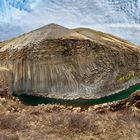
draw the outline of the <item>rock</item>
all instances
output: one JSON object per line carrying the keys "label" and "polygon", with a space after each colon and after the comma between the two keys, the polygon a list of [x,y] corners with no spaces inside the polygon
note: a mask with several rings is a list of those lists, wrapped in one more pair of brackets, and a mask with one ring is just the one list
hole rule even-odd
{"label": "rock", "polygon": [[122,110],[126,108],[131,108],[129,107],[135,106],[136,108],[139,107],[140,95],[140,91],[137,91],[135,92],[126,99],[119,101],[115,103],[110,104],[110,106],[109,110],[114,111]]}
{"label": "rock", "polygon": [[[140,67],[140,48],[139,48],[133,44],[111,35],[99,32],[93,30],[81,29],[77,29],[73,30],[54,24],[49,25],[39,29],[23,35],[7,42],[0,49],[0,66],[3,68],[8,69],[8,73],[3,75],[11,80],[12,85],[8,85],[12,91],[17,94],[24,93],[40,95],[47,97],[63,99],[74,99],[83,98],[87,99],[110,95],[116,91],[121,90],[137,83],[139,83],[140,79],[139,75]],[[1,76],[2,74],[1,70],[0,72]]]}
{"label": "rock", "polygon": [[140,109],[140,100],[138,101],[133,105],[137,108]]}

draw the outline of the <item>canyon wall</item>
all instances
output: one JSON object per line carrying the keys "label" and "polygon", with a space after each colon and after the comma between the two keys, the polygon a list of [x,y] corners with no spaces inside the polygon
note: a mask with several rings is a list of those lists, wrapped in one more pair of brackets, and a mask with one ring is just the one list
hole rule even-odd
{"label": "canyon wall", "polygon": [[12,74],[10,70],[4,67],[0,67],[0,94],[11,94],[12,92]]}
{"label": "canyon wall", "polygon": [[[0,54],[1,60],[0,66],[7,68],[10,72],[10,76],[12,80],[12,91],[18,94],[24,93],[41,95],[54,98],[94,98],[108,95],[128,87],[135,84],[139,82],[140,76],[136,76],[132,77],[126,81],[120,80],[121,78],[126,76],[132,73],[138,73],[140,70],[140,57],[139,53],[134,50],[125,49],[115,48],[96,44],[89,41],[71,40],[54,40],[52,41],[45,41],[36,45],[31,45],[18,50],[14,50]],[[8,58],[6,59],[2,58]]]}

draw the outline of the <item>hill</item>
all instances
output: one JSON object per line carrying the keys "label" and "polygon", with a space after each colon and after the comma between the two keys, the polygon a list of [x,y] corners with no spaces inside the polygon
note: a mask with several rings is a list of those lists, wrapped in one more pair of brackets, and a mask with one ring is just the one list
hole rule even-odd
{"label": "hill", "polygon": [[9,68],[10,73],[12,73],[11,79],[12,79],[12,91],[18,94],[24,93],[33,94],[37,94],[53,98],[63,98],[67,99],[78,98],[96,98],[109,95],[129,87],[138,83],[140,79],[140,49],[135,45],[117,37],[108,34],[85,28],[70,29],[54,24],[50,24],[45,26],[34,31],[30,32],[8,41],[1,47],[0,52],[1,67]]}

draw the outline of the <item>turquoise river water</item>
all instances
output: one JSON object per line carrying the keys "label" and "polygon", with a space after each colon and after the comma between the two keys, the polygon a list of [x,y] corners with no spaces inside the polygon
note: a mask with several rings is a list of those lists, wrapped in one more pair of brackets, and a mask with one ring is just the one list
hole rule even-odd
{"label": "turquoise river water", "polygon": [[115,94],[111,95],[96,99],[78,99],[68,100],[62,99],[48,98],[40,96],[29,95],[24,93],[25,94],[18,95],[13,93],[13,95],[19,98],[24,104],[29,105],[35,106],[39,104],[59,104],[64,105],[81,106],[90,106],[90,105],[106,103],[115,101],[125,99],[129,97],[127,96],[129,96],[134,92],[138,90],[140,90],[140,84],[135,84],[137,85],[134,85],[125,90],[119,92]]}

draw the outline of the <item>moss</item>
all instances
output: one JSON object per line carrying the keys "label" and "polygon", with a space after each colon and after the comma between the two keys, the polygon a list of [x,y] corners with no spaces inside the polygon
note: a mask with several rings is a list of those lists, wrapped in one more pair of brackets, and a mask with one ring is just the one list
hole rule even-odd
{"label": "moss", "polygon": [[130,80],[135,77],[140,77],[140,72],[131,72],[126,75],[119,78],[119,81],[124,82],[126,82]]}

